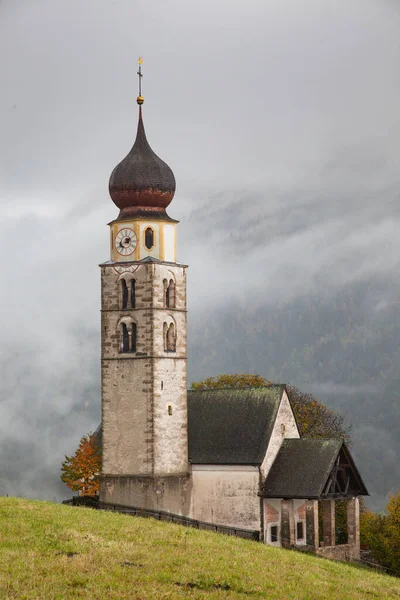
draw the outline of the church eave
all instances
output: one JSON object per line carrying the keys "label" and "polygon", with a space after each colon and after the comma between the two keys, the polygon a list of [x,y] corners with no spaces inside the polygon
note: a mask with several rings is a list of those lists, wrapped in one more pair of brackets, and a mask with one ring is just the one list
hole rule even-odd
{"label": "church eave", "polygon": [[171,266],[177,266],[183,268],[188,268],[188,265],[181,263],[177,261],[176,262],[170,261],[163,261],[154,257],[149,256],[140,260],[132,261],[117,262],[110,260],[104,262],[97,265],[100,267],[111,267],[115,266],[124,267],[135,265],[149,264],[157,264]]}
{"label": "church eave", "polygon": [[115,223],[129,222],[133,220],[144,221],[150,221],[155,220],[159,222],[172,223],[179,223],[179,220],[174,219],[170,217],[165,211],[137,211],[131,214],[126,214],[115,219],[108,223],[109,227]]}

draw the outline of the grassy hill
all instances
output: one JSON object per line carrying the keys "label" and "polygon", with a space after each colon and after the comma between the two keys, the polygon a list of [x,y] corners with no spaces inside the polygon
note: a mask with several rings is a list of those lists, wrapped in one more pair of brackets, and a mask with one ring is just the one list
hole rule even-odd
{"label": "grassy hill", "polygon": [[65,600],[83,598],[94,600],[110,599],[215,598],[267,598],[271,600],[329,600],[355,600],[400,598],[400,580],[349,564],[333,562],[296,552],[280,550],[252,542],[156,521],[93,510],[12,498],[0,498],[0,599]]}

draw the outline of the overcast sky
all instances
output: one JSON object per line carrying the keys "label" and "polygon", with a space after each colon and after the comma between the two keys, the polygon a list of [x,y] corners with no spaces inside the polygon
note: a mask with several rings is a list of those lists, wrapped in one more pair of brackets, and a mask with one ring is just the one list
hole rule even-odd
{"label": "overcast sky", "polygon": [[[396,0],[201,0],[67,0],[0,0],[0,179],[2,256],[0,382],[0,435],[6,444],[22,438],[30,444],[24,453],[52,464],[74,449],[80,435],[96,424],[99,399],[84,396],[98,382],[100,281],[99,263],[108,259],[108,229],[106,225],[118,212],[108,195],[108,178],[114,166],[125,156],[134,141],[137,118],[137,56],[143,55],[144,120],[148,138],[153,150],[171,166],[177,179],[177,191],[168,213],[179,220],[178,259],[189,264],[189,309],[193,313],[219,306],[228,299],[242,301],[250,288],[253,302],[272,302],[301,295],[319,285],[339,286],[379,273],[398,278],[399,257],[400,21],[400,6]],[[25,493],[39,494],[33,482],[25,485]],[[378,303],[392,302],[394,298],[379,298]]]}

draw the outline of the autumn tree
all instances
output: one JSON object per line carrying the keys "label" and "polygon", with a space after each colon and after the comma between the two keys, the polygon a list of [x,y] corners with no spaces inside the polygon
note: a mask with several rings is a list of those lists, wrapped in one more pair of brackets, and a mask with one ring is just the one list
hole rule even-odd
{"label": "autumn tree", "polygon": [[[350,444],[350,431],[351,427],[346,425],[342,416],[338,413],[330,409],[316,399],[313,395],[304,393],[293,386],[287,386],[287,390],[300,431],[301,437],[316,438],[340,438]],[[228,374],[220,375],[208,378],[201,381],[192,383],[191,389],[195,390],[225,388],[238,388],[272,386],[271,381],[259,375],[243,373],[241,374]]]}
{"label": "autumn tree", "polygon": [[318,401],[312,394],[301,392],[298,388],[289,385],[287,388],[288,393],[299,428],[301,437],[322,439],[331,438],[339,438],[351,445],[351,440],[350,436],[351,426],[346,424],[342,415]]}
{"label": "autumn tree", "polygon": [[192,383],[191,389],[196,390],[223,388],[233,388],[256,387],[272,386],[272,382],[258,375],[244,373],[246,374],[225,374],[207,378],[202,381]]}
{"label": "autumn tree", "polygon": [[400,489],[396,495],[391,495],[388,503],[386,509],[387,514],[383,515],[375,514],[369,511],[365,511],[361,516],[360,528],[361,532],[361,542],[368,545],[374,558],[379,564],[400,574]]}
{"label": "autumn tree", "polygon": [[81,496],[97,496],[99,489],[99,477],[101,469],[101,452],[94,434],[88,433],[81,438],[78,448],[73,456],[65,456],[61,469],[61,480],[72,490],[76,492]]}

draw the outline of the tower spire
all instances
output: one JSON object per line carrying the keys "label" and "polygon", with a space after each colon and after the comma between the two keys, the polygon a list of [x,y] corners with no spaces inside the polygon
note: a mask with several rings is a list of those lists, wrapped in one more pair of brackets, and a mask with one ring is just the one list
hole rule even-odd
{"label": "tower spire", "polygon": [[143,76],[142,74],[141,67],[143,62],[143,58],[139,56],[138,63],[138,72],[137,70],[138,78],[139,90],[139,94],[137,98],[137,102],[140,107],[144,103],[144,99],[142,95],[141,82]]}
{"label": "tower spire", "polygon": [[155,154],[148,143],[145,133],[142,115],[142,106],[144,99],[142,95],[142,57],[138,57],[138,75],[139,93],[137,100],[139,107],[138,127],[135,143],[128,154],[115,168],[110,176],[109,187],[110,195],[113,201],[120,210],[119,218],[151,214],[153,218],[169,219],[165,210],[173,198],[176,186],[174,175],[170,167]]}

